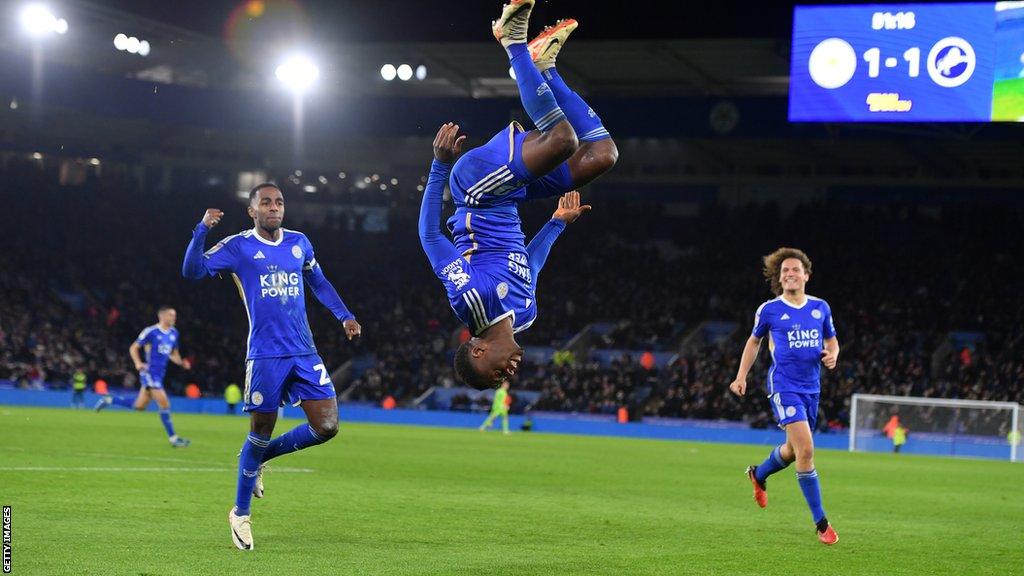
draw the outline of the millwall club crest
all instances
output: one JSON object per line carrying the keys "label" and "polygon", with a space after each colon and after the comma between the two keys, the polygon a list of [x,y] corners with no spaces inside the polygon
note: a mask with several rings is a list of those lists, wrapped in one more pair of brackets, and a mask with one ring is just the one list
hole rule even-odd
{"label": "millwall club crest", "polygon": [[822,314],[820,310],[816,309],[815,309],[811,311],[811,315],[814,319],[819,320],[822,318]]}
{"label": "millwall club crest", "polygon": [[503,299],[507,296],[508,292],[508,286],[506,282],[502,282],[497,285],[496,290],[499,299]]}
{"label": "millwall club crest", "polygon": [[303,257],[303,252],[301,248],[297,245],[296,245],[292,247],[292,253],[295,258],[300,259]]}

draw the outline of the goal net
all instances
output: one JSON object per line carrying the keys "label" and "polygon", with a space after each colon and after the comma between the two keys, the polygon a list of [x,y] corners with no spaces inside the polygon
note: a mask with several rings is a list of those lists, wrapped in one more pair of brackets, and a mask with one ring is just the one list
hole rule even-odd
{"label": "goal net", "polygon": [[905,442],[898,450],[905,453],[1008,459],[1012,461],[1024,460],[1021,448],[1022,428],[1021,405],[1011,402],[1000,402],[854,394],[851,401],[849,440],[849,451],[894,452],[901,434],[895,431],[897,425],[906,431]]}

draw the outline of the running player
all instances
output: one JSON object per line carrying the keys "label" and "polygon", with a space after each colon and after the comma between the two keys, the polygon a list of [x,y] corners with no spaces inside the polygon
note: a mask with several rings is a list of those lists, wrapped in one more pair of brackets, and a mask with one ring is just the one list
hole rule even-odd
{"label": "running player", "polygon": [[[230,273],[238,289],[249,320],[243,409],[250,413],[251,429],[240,454],[235,505],[229,513],[232,541],[240,550],[253,550],[250,510],[251,496],[263,497],[262,479],[263,463],[273,458],[328,441],[338,433],[338,409],[335,391],[327,367],[315,348],[305,309],[304,286],[308,284],[318,299],[342,324],[349,340],[360,335],[361,327],[324,274],[314,255],[313,245],[303,233],[282,228],[284,201],[282,191],[275,184],[263,183],[250,190],[248,213],[255,223],[253,229],[227,237],[204,253],[203,248],[207,232],[220,221],[224,212],[209,208],[195,229],[185,256],[182,272],[185,277],[198,279],[224,272]],[[279,409],[286,400],[301,406],[309,421],[271,440]]]}
{"label": "running player", "polygon": [[747,474],[753,486],[754,499],[762,509],[767,506],[766,482],[768,477],[795,462],[797,480],[812,514],[819,540],[829,546],[838,542],[838,536],[827,519],[822,505],[819,481],[813,459],[814,451],[812,434],[817,421],[820,384],[820,363],[831,370],[836,367],[839,348],[830,307],[824,300],[805,294],[805,287],[810,278],[812,264],[805,252],[792,248],[780,248],[764,258],[764,275],[777,297],[762,304],[756,312],[753,331],[745,345],[736,378],[730,385],[730,391],[742,397],[747,389],[746,378],[757,356],[762,338],[768,336],[772,362],[768,373],[767,388],[768,398],[780,427],[786,431],[786,443],[775,448],[761,465],[748,467]]}
{"label": "running player", "polygon": [[179,333],[176,327],[176,310],[168,306],[163,306],[158,309],[158,323],[143,329],[129,349],[129,354],[139,375],[140,388],[136,398],[124,396],[105,396],[98,401],[95,407],[98,412],[109,406],[114,405],[141,411],[146,410],[151,400],[155,400],[158,406],[160,417],[172,447],[185,447],[191,444],[189,440],[179,437],[175,432],[171,416],[171,405],[163,386],[163,382],[168,362],[172,362],[187,370],[192,369],[189,360],[181,357],[178,349]]}

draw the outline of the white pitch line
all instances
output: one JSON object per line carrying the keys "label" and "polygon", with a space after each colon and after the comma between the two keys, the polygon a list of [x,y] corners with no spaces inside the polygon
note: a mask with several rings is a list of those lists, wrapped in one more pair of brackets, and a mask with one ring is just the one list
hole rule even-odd
{"label": "white pitch line", "polygon": [[[55,467],[33,466],[12,466],[8,467],[0,467],[0,472],[130,472],[215,472],[219,473],[236,472],[236,468],[200,468],[178,467]],[[300,468],[280,468],[274,467],[272,473],[312,473],[314,469]]]}

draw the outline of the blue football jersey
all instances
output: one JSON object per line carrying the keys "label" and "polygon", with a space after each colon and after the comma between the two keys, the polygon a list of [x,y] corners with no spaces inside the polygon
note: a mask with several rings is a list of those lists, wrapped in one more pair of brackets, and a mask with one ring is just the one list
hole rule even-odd
{"label": "blue football jersey", "polygon": [[249,322],[247,345],[247,359],[294,356],[317,353],[305,310],[304,271],[311,271],[318,267],[312,245],[306,236],[299,232],[282,228],[280,238],[274,243],[260,237],[253,229],[222,239],[203,255],[210,275],[221,272],[230,273],[236,284],[246,309]]}
{"label": "blue football jersey", "polygon": [[457,250],[466,257],[491,252],[502,255],[509,252],[526,253],[525,239],[516,204],[482,209],[458,208],[453,216],[448,219],[447,224]]}
{"label": "blue football jersey", "polygon": [[523,253],[525,241],[517,208],[519,202],[542,198],[556,197],[574,189],[568,164],[564,163],[547,174],[537,176],[530,173],[522,159],[522,147],[527,134],[518,123],[514,122],[483,145],[468,151],[452,167],[448,181],[456,212],[446,223],[461,254],[493,250],[501,252],[516,251]]}
{"label": "blue football jersey", "polygon": [[820,377],[821,353],[824,348],[824,340],[835,337],[836,333],[830,307],[824,300],[807,295],[804,304],[798,307],[786,302],[781,296],[763,303],[756,312],[752,335],[759,338],[769,336],[769,348],[772,358],[772,365],[769,370],[767,384],[768,394],[791,392],[811,394],[820,392]]}
{"label": "blue football jersey", "polygon": [[159,324],[154,324],[141,331],[135,342],[143,347],[150,346],[146,355],[146,360],[150,377],[159,381],[166,372],[169,357],[178,346],[178,340],[179,334],[177,329],[172,327],[167,332],[160,328]]}
{"label": "blue football jersey", "polygon": [[514,333],[529,328],[538,315],[532,278],[525,251],[511,251],[506,253],[491,252],[469,257],[460,257],[435,269],[435,274],[441,279],[455,314],[476,335],[507,317],[511,317]]}

